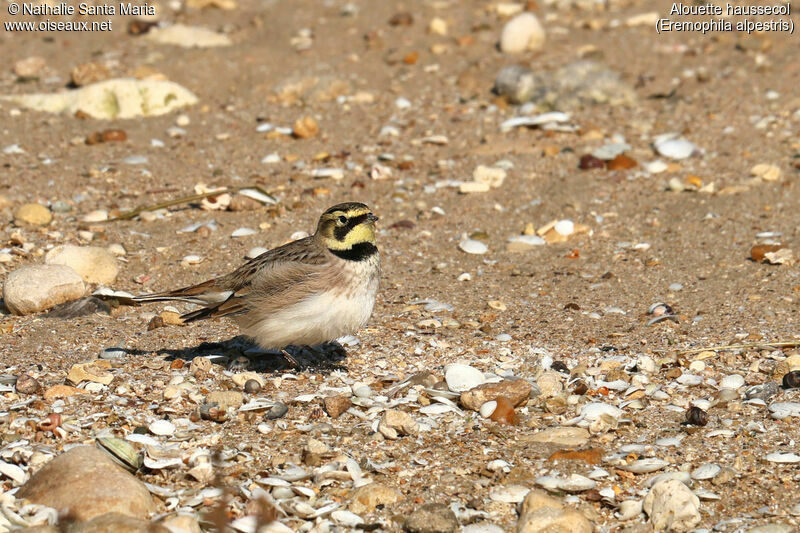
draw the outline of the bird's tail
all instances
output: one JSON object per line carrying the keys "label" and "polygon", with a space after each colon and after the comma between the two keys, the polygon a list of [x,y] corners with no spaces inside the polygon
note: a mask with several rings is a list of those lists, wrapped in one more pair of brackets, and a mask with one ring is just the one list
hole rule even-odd
{"label": "bird's tail", "polygon": [[221,290],[216,285],[216,280],[210,280],[202,283],[170,291],[134,296],[133,300],[140,303],[147,302],[170,301],[180,301],[203,305],[209,305],[218,304],[225,301],[232,293],[232,291],[226,290]]}

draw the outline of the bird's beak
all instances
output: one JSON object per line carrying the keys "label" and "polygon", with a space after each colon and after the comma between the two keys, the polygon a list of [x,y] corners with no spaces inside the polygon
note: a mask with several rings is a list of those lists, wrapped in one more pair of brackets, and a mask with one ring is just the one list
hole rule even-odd
{"label": "bird's beak", "polygon": [[373,223],[378,221],[379,219],[380,218],[371,213],[369,213],[367,217],[369,221],[373,222]]}

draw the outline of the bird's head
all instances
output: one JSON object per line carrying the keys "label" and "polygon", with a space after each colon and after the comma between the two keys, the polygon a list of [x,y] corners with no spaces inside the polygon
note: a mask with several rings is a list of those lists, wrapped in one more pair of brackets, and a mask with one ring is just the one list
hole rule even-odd
{"label": "bird's head", "polygon": [[360,260],[378,251],[375,245],[375,223],[378,219],[365,204],[354,202],[349,202],[335,205],[326,210],[321,216],[317,227],[316,236],[332,253],[346,259]]}

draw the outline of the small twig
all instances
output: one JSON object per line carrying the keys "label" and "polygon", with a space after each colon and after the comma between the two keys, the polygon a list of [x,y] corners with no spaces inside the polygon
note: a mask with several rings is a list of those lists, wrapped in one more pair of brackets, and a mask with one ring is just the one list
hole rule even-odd
{"label": "small twig", "polygon": [[249,189],[253,189],[267,196],[277,203],[277,201],[273,196],[257,185],[246,185],[248,186],[230,187],[226,187],[210,192],[182,197],[175,199],[148,206],[140,206],[130,211],[123,213],[116,217],[103,221],[106,223],[124,220],[129,220],[139,215],[144,212],[156,210],[181,204],[201,200],[210,197],[228,193],[235,193],[242,190]]}
{"label": "small twig", "polygon": [[678,353],[688,354],[689,353],[696,353],[704,351],[714,351],[738,349],[748,348],[771,347],[791,347],[800,346],[800,341],[786,341],[784,342],[764,342],[758,343],[736,344],[717,346],[713,346],[696,349],[686,350],[682,350]]}

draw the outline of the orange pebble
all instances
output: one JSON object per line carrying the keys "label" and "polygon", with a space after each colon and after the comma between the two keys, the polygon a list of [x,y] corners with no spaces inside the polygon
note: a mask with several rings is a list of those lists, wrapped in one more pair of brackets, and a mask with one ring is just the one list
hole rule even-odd
{"label": "orange pebble", "polygon": [[509,399],[503,396],[501,396],[496,399],[497,405],[494,411],[489,418],[498,423],[508,425],[516,425],[517,421],[517,417],[513,405]]}

